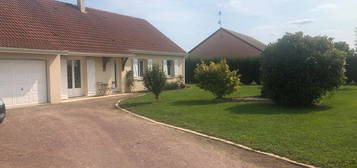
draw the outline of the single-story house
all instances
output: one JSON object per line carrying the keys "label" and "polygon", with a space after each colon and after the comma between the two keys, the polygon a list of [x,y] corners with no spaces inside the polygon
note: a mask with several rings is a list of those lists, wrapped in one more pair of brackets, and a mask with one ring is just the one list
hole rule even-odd
{"label": "single-story house", "polygon": [[144,90],[143,81],[143,72],[154,64],[160,65],[166,74],[169,82],[173,82],[184,79],[184,58],[187,53],[147,21],[142,19],[109,12],[86,7],[84,0],[77,0],[77,5],[53,0],[2,0],[0,4],[0,96],[8,106],[18,106],[45,103],[59,103],[66,99],[74,97],[89,96],[125,92],[127,88],[125,82],[127,72],[132,71],[135,80],[133,90],[138,91]]}
{"label": "single-story house", "polygon": [[257,40],[252,37],[230,30],[224,28],[220,28],[215,32],[195,47],[189,52],[190,58],[209,58],[207,59],[219,57],[228,58],[232,57],[236,58],[245,57],[260,56],[264,50],[266,46],[265,44]]}

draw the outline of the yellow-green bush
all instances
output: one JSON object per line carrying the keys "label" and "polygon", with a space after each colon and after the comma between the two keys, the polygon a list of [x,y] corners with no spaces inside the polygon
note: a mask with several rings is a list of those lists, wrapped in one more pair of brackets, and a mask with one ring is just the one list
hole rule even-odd
{"label": "yellow-green bush", "polygon": [[239,83],[240,79],[239,81],[238,71],[230,71],[229,67],[224,59],[223,61],[222,61],[218,63],[211,62],[208,64],[202,61],[201,64],[197,65],[197,67],[194,72],[195,72],[195,78],[197,82],[197,86],[203,89],[212,93],[217,98],[222,98],[226,95],[230,94],[238,90]]}

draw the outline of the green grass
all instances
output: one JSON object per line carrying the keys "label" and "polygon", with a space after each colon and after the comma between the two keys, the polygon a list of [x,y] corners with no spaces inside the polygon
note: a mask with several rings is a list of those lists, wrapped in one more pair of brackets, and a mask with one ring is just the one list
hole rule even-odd
{"label": "green grass", "polygon": [[[162,94],[160,102],[156,102],[151,94],[136,98],[127,100],[121,103],[121,106],[141,115],[163,122],[177,126],[194,130],[207,134],[233,141],[260,150],[274,153],[291,159],[321,167],[336,168],[353,167],[357,167],[357,86],[345,86],[336,91],[331,95],[326,97],[320,107],[302,108],[288,108],[266,103],[230,102],[226,102],[220,103],[212,101],[213,97],[209,92],[206,92],[194,86],[183,90],[167,91]],[[239,92],[235,93],[230,96],[258,96],[260,92],[260,86],[242,86]]]}

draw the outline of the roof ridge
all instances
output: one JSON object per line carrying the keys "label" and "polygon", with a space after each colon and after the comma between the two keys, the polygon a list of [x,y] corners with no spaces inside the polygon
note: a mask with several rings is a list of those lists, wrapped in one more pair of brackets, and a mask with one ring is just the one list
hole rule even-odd
{"label": "roof ridge", "polygon": [[[147,20],[142,18],[141,18],[128,15],[114,12],[101,9],[94,8],[90,7],[86,7],[86,9],[95,10],[101,12],[103,12],[111,14],[118,15],[126,17],[128,17],[141,20]],[[72,3],[60,1],[61,0],[52,0],[59,3],[69,4],[72,5],[76,7],[77,5]]]}

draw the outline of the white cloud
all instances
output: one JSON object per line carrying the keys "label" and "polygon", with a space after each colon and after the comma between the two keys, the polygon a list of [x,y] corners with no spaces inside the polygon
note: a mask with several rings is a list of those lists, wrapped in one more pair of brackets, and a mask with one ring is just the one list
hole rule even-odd
{"label": "white cloud", "polygon": [[304,19],[302,19],[290,21],[289,24],[299,25],[303,25],[312,23],[316,22],[316,19],[308,18]]}
{"label": "white cloud", "polygon": [[240,6],[241,5],[241,1],[239,0],[230,0],[229,3],[229,5],[236,8]]}
{"label": "white cloud", "polygon": [[327,4],[322,4],[318,6],[317,7],[310,10],[310,12],[315,12],[323,10],[335,9],[339,7],[335,4],[333,3],[325,3]]}

